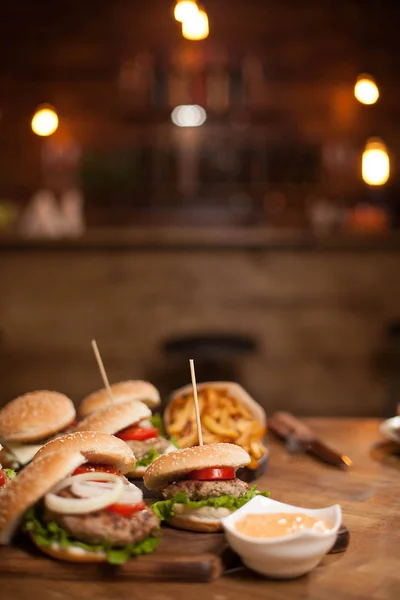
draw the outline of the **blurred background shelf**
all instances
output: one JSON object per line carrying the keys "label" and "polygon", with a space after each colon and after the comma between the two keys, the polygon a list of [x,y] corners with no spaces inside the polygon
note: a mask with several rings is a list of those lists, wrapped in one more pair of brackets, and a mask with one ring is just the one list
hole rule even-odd
{"label": "blurred background shelf", "polygon": [[13,234],[6,234],[0,237],[0,250],[5,253],[7,251],[45,249],[50,251],[65,250],[77,251],[82,250],[103,250],[107,251],[120,250],[169,250],[185,251],[189,250],[236,251],[256,250],[263,251],[353,251],[392,252],[396,253],[400,251],[400,231],[378,234],[339,234],[318,236],[309,231],[290,230],[286,229],[280,230],[256,227],[211,227],[206,224],[202,227],[170,227],[164,226],[154,227],[139,226],[132,228],[93,228],[78,238],[67,239],[29,239]]}

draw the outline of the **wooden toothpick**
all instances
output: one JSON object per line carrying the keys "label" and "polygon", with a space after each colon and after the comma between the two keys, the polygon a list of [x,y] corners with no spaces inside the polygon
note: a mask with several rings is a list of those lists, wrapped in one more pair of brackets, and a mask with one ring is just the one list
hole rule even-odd
{"label": "wooden toothpick", "polygon": [[199,406],[198,400],[196,380],[194,364],[194,360],[190,358],[190,366],[193,391],[196,418],[198,434],[199,441],[199,445],[202,446],[203,444],[203,440],[201,424]]}
{"label": "wooden toothpick", "polygon": [[115,401],[114,400],[111,389],[105,369],[99,350],[96,341],[92,340],[91,344],[96,358],[101,375],[111,403]]}

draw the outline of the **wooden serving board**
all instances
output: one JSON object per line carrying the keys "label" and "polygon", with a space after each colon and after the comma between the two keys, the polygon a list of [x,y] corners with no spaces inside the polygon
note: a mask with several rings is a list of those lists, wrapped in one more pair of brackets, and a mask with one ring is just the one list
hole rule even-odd
{"label": "wooden serving board", "polygon": [[[162,540],[157,550],[152,554],[132,559],[122,566],[114,566],[106,564],[79,564],[54,560],[41,553],[27,538],[18,539],[13,547],[0,547],[0,578],[14,576],[18,578],[23,576],[41,579],[60,580],[100,581],[115,579],[117,573],[119,581],[139,580],[146,581],[208,582],[216,579],[225,573],[243,567],[240,559],[227,545],[224,535],[220,533],[202,534],[181,531],[166,527],[162,531]],[[331,553],[344,552],[349,544],[349,531],[343,525]]]}

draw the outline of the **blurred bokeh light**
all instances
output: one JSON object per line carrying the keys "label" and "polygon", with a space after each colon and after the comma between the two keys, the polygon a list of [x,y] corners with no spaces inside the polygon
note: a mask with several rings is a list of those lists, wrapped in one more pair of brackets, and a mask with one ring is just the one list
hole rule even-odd
{"label": "blurred bokeh light", "polygon": [[52,135],[56,131],[58,127],[58,118],[57,114],[55,110],[49,107],[42,107],[37,110],[32,119],[31,126],[34,133],[38,135],[43,137]]}
{"label": "blurred bokeh light", "polygon": [[201,40],[207,38],[209,34],[209,25],[207,13],[201,10],[196,13],[185,19],[182,24],[182,33],[183,37],[189,40]]}
{"label": "blurred bokeh light", "polygon": [[198,105],[181,105],[183,106],[178,106],[172,111],[171,118],[172,122],[176,125],[180,127],[197,127],[203,125],[207,117],[206,112],[204,108]]}
{"label": "blurred bokeh light", "polygon": [[198,13],[198,7],[195,1],[187,0],[181,0],[183,1],[178,1],[175,7],[174,14],[175,19],[179,22],[183,22],[188,19],[195,17]]}
{"label": "blurred bokeh light", "polygon": [[390,174],[390,159],[385,144],[378,138],[371,138],[367,143],[362,156],[362,177],[365,183],[372,186],[379,186],[383,185],[388,181]]}
{"label": "blurred bokeh light", "polygon": [[354,90],[354,94],[357,100],[361,103],[366,105],[370,105],[374,104],[378,101],[380,93],[377,85],[372,77],[368,75],[362,75],[358,77]]}

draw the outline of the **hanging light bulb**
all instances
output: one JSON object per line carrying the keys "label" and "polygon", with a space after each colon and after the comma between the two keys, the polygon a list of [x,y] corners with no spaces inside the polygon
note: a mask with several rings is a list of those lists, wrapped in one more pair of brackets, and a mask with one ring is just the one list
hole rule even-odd
{"label": "hanging light bulb", "polygon": [[198,10],[197,14],[184,20],[182,24],[182,33],[183,37],[189,40],[201,40],[207,38],[209,34],[209,25],[207,13],[202,10]]}
{"label": "hanging light bulb", "polygon": [[43,106],[38,108],[34,115],[32,119],[31,124],[32,131],[36,134],[40,136],[50,136],[57,130],[58,126],[58,118],[57,114],[53,108],[49,106]]}
{"label": "hanging light bulb", "polygon": [[204,124],[206,120],[207,116],[206,112],[204,108],[198,105],[181,105],[176,107],[172,112],[171,117],[172,122],[179,127],[198,127]]}
{"label": "hanging light bulb", "polygon": [[377,85],[373,78],[369,75],[360,75],[357,79],[354,90],[354,94],[356,99],[362,104],[371,105],[376,103],[379,98],[379,90]]}
{"label": "hanging light bulb", "polygon": [[388,181],[390,174],[390,159],[385,144],[378,138],[371,138],[367,143],[362,156],[362,177],[365,183],[371,186],[378,186],[383,185]]}
{"label": "hanging light bulb", "polygon": [[188,19],[190,19],[196,16],[198,12],[198,6],[194,0],[179,0],[176,5],[174,11],[174,15],[175,19],[179,22],[183,22]]}

